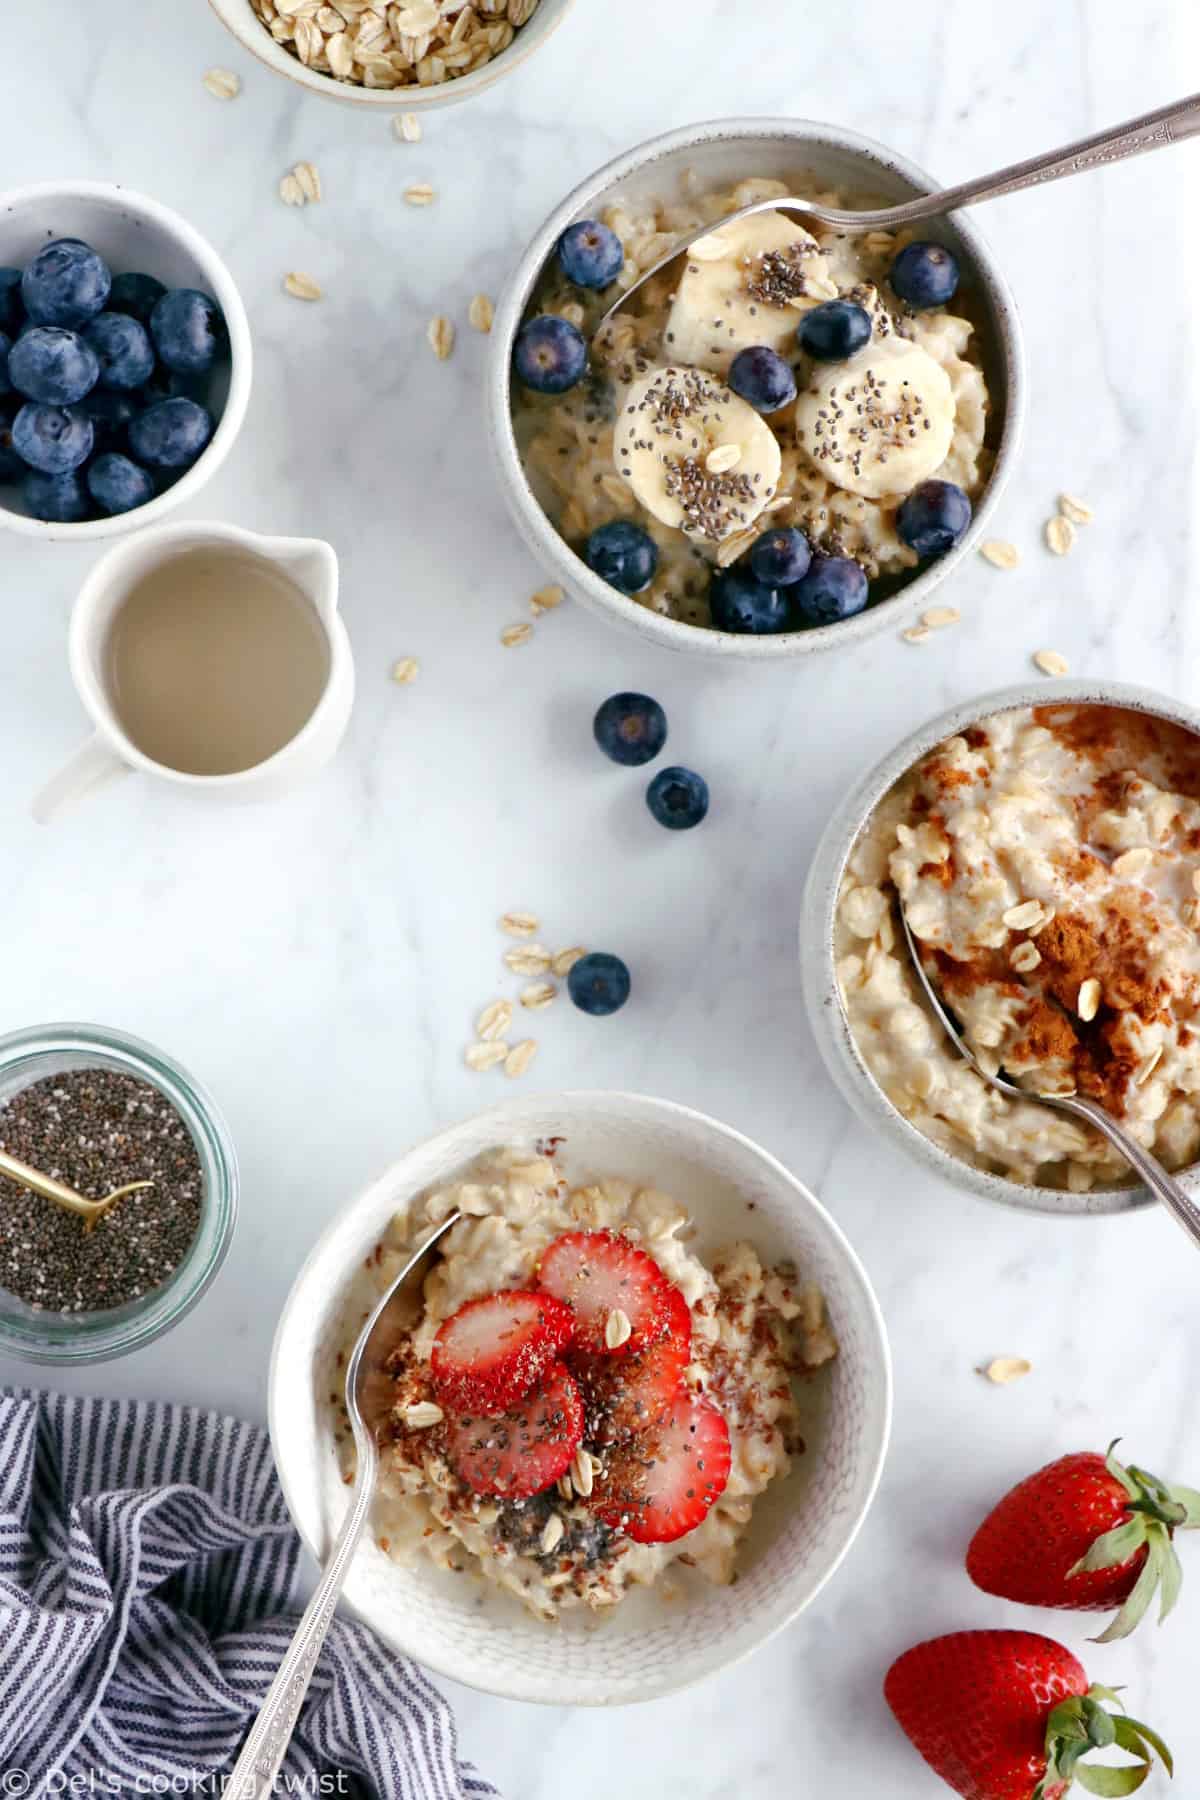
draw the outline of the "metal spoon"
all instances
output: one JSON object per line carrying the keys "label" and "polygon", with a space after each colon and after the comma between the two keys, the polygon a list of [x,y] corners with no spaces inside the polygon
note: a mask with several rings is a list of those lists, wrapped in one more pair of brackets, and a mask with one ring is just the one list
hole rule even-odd
{"label": "metal spoon", "polygon": [[1075,1094],[1050,1095],[1026,1089],[999,1073],[993,1074],[982,1066],[935,987],[923,963],[918,944],[909,925],[902,902],[896,901],[909,957],[929,1004],[958,1052],[989,1085],[1010,1098],[1046,1106],[1087,1122],[1119,1151],[1152,1194],[1166,1206],[1191,1239],[1200,1248],[1200,1212],[1179,1183],[1138,1140],[1094,1100]]}
{"label": "metal spoon", "polygon": [[226,1800],[263,1800],[277,1792],[275,1781],[289,1743],[375,1493],[379,1464],[378,1435],[390,1412],[392,1385],[386,1374],[387,1358],[413,1320],[411,1302],[420,1285],[414,1279],[427,1255],[462,1215],[457,1211],[450,1214],[409,1258],[367,1319],[356,1342],[346,1370],[345,1399],[354,1439],[357,1462],[354,1500],[334,1544],[323,1573],[241,1751],[224,1794]]}
{"label": "metal spoon", "polygon": [[88,1199],[57,1179],[45,1175],[16,1157],[0,1150],[0,1174],[85,1219],[85,1231],[90,1233],[99,1219],[120,1199],[132,1193],[155,1187],[152,1180],[137,1181],[121,1186],[100,1200]]}
{"label": "metal spoon", "polygon": [[1184,139],[1200,132],[1200,95],[1194,95],[1058,149],[1009,166],[984,177],[889,207],[870,211],[849,211],[823,206],[802,198],[766,199],[744,207],[681,238],[609,306],[594,329],[598,334],[615,313],[626,306],[634,293],[695,242],[718,231],[723,226],[765,210],[798,211],[817,223],[848,231],[893,230],[1029,187],[1085,172],[1102,165],[1135,156]]}

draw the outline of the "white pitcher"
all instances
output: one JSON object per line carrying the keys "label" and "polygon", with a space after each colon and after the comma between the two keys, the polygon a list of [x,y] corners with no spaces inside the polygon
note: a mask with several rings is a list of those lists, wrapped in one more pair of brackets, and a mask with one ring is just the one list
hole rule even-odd
{"label": "white pitcher", "polygon": [[[74,605],[69,634],[69,664],[77,692],[95,727],[93,735],[39,793],[33,804],[34,818],[43,823],[90,790],[135,770],[217,800],[249,801],[276,796],[326,764],[337,751],[349,721],[355,692],[354,666],[348,635],[338,612],[338,561],[331,546],[320,540],[264,536],[221,523],[185,522],[149,529],[115,547],[91,570]],[[157,567],[189,551],[214,547],[239,550],[275,565],[308,600],[328,642],[328,675],[324,690],[302,730],[273,755],[248,769],[224,775],[198,775],[175,770],[145,756],[124,731],[110,693],[104,653],[113,619],[134,586]]]}

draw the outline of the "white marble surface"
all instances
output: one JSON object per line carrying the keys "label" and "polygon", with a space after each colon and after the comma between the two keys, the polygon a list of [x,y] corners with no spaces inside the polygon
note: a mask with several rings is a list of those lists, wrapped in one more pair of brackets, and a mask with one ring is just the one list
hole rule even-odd
{"label": "white marble surface", "polygon": [[[431,117],[420,147],[395,143],[386,124],[310,100],[239,53],[200,0],[66,0],[54,25],[6,32],[1,180],[100,175],[146,190],[191,216],[227,255],[250,308],[259,368],[244,437],[197,510],[273,531],[315,530],[337,545],[362,691],[346,751],[324,778],[273,809],[213,814],[132,780],[47,831],[29,823],[27,797],[84,730],[63,659],[65,619],[90,553],[2,540],[0,1029],[66,1016],[111,1022],[163,1043],[213,1087],[231,1121],[244,1167],[244,1218],[225,1272],[200,1309],[159,1348],[71,1381],[78,1388],[189,1399],[261,1417],[272,1323],[298,1263],[331,1212],[402,1145],[490,1100],[502,1079],[468,1074],[460,1058],[472,1010],[497,989],[496,914],[515,904],[538,910],[552,939],[620,950],[633,966],[637,995],[621,1018],[595,1025],[563,1006],[537,1017],[539,1083],[630,1086],[700,1105],[759,1138],[817,1188],[868,1261],[893,1333],[898,1393],[894,1447],[880,1497],[853,1556],[808,1616],[752,1661],[697,1691],[616,1718],[546,1713],[456,1693],[465,1744],[509,1796],[703,1800],[810,1790],[917,1800],[938,1790],[885,1714],[878,1683],[890,1656],[922,1634],[961,1626],[1023,1622],[1084,1644],[1080,1621],[1008,1610],[972,1590],[959,1563],[972,1524],[1009,1479],[1053,1454],[1120,1434],[1151,1468],[1200,1481],[1198,1265],[1163,1217],[1071,1225],[1006,1215],[922,1179],[848,1117],[801,1020],[793,935],[804,866],[831,801],[869,758],[944,704],[1020,676],[1039,645],[1064,651],[1075,672],[1117,675],[1194,696],[1195,146],[995,204],[985,220],[1023,306],[1034,386],[1027,444],[997,524],[1025,553],[1019,573],[1001,576],[976,559],[945,592],[964,622],[916,650],[888,635],[845,659],[733,677],[647,649],[566,606],[519,652],[497,642],[540,578],[495,499],[478,421],[484,342],[464,327],[470,295],[498,287],[528,234],[566,187],[615,151],[668,126],[736,110],[829,118],[873,133],[952,180],[1159,104],[1192,83],[1198,41],[1191,7],[1115,0],[798,7],[790,0],[587,0],[532,67],[478,102]],[[647,820],[636,779],[604,765],[590,745],[591,710],[608,691],[634,684],[658,693],[671,714],[673,750],[710,777],[714,811],[701,833],[670,840]],[[1176,1742],[1186,1794],[1199,1785],[1200,1731],[1185,1672],[1200,1620],[1200,1567],[1193,1550],[1189,1592],[1170,1627],[1088,1659]],[[1098,517],[1066,564],[1041,550],[1040,529],[1061,486],[1088,497]],[[300,214],[275,199],[277,178],[299,156],[319,163],[327,200]],[[990,1390],[973,1367],[1009,1350],[1036,1364],[1024,1386]],[[453,361],[436,364],[422,333],[436,310],[463,327]],[[239,69],[243,96],[222,106],[200,84],[213,62]],[[306,308],[279,291],[287,268],[311,271],[328,297]],[[440,190],[432,210],[406,209],[399,192],[419,178]],[[423,664],[414,688],[389,684],[390,661],[411,653]]]}

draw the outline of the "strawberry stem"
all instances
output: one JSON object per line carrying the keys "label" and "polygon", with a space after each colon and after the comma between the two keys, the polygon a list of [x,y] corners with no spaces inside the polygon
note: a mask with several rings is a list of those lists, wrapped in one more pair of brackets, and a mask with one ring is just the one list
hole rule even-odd
{"label": "strawberry stem", "polygon": [[[1045,1744],[1047,1759],[1046,1772],[1030,1800],[1057,1800],[1075,1780],[1089,1793],[1115,1800],[1135,1792],[1145,1781],[1157,1753],[1169,1776],[1174,1770],[1170,1752],[1157,1733],[1126,1714],[1107,1710],[1117,1700],[1114,1690],[1095,1685],[1084,1695],[1065,1700],[1053,1709],[1047,1721]],[[1119,1766],[1086,1764],[1083,1760],[1093,1749],[1106,1749],[1115,1745],[1137,1760]]]}

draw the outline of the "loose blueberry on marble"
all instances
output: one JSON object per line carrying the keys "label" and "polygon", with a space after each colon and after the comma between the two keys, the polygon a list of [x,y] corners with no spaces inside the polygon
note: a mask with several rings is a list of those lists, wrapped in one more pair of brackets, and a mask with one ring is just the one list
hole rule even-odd
{"label": "loose blueberry on marble", "polygon": [[12,440],[12,425],[15,411],[10,401],[2,401],[0,405],[0,483],[10,483],[24,479],[26,467],[14,448]]}
{"label": "loose blueberry on marble", "polygon": [[97,355],[80,334],[60,327],[34,326],[23,333],[12,348],[8,362],[8,371],[12,385],[28,399],[54,406],[73,405],[89,394],[96,384],[100,371]]}
{"label": "loose blueberry on marble", "polygon": [[676,766],[662,770],[650,781],[646,796],[648,808],[657,822],[669,830],[684,830],[693,828],[702,822],[709,810],[709,791],[706,781],[696,772]]}
{"label": "loose blueberry on marble", "polygon": [[0,270],[0,328],[11,337],[15,335],[24,317],[24,311],[21,295],[22,270],[4,265]]}
{"label": "loose blueberry on marble", "polygon": [[666,715],[660,704],[649,696],[632,692],[614,694],[600,705],[594,717],[593,727],[596,744],[612,761],[625,766],[640,766],[654,759],[664,747],[668,731]]}
{"label": "loose blueberry on marble", "polygon": [[951,482],[929,479],[922,483],[907,496],[897,511],[896,528],[902,541],[924,558],[941,556],[955,546],[962,538],[971,522],[972,508],[970,500],[962,488]]}
{"label": "loose blueberry on marble", "polygon": [[763,532],[749,550],[747,559],[754,577],[768,587],[783,587],[795,584],[808,572],[812,557],[811,547],[805,533],[789,526]]}
{"label": "loose blueberry on marble", "polygon": [[587,368],[587,344],[581,332],[571,322],[553,315],[543,315],[526,322],[517,333],[513,356],[514,369],[519,379],[536,392],[558,394],[568,390],[579,382]]}
{"label": "loose blueberry on marble", "polygon": [[92,420],[94,435],[94,453],[124,450],[128,426],[139,409],[137,396],[97,387],[86,398],[82,407]]}
{"label": "loose blueberry on marble", "polygon": [[182,288],[166,292],[156,303],[150,318],[150,332],[159,357],[168,368],[186,374],[202,374],[208,372],[225,352],[228,342],[227,330],[222,313],[214,300],[199,290]]}
{"label": "loose blueberry on marble", "polygon": [[794,372],[788,363],[775,351],[765,346],[749,346],[734,356],[727,381],[731,389],[760,413],[771,413],[795,399],[797,390]]}
{"label": "loose blueberry on marble", "polygon": [[167,291],[165,284],[154,277],[142,272],[131,271],[113,276],[107,310],[129,315],[148,327],[154,307]]}
{"label": "loose blueberry on marble", "polygon": [[35,324],[57,325],[72,328],[82,325],[103,310],[111,287],[111,276],[107,265],[90,246],[78,239],[65,238],[48,243],[24,270],[21,285],[22,302],[29,319]]}
{"label": "loose blueberry on marble", "polygon": [[710,609],[715,629],[738,634],[771,634],[786,630],[788,623],[789,605],[786,593],[761,581],[747,568],[735,566],[715,573],[710,586]]}
{"label": "loose blueberry on marble", "polygon": [[579,1009],[592,1016],[608,1016],[620,1009],[628,999],[631,989],[631,979],[628,967],[621,959],[611,953],[595,952],[580,958],[569,971],[567,982],[570,998]]}
{"label": "loose blueberry on marble", "polygon": [[30,401],[19,410],[13,424],[13,445],[28,467],[45,474],[59,475],[79,467],[92,452],[94,437],[92,423],[80,406],[58,407]]}
{"label": "loose blueberry on marble", "polygon": [[809,628],[832,624],[850,618],[864,609],[868,599],[868,579],[861,565],[851,558],[815,554],[805,577],[789,590],[796,625]]}
{"label": "loose blueberry on marble", "polygon": [[584,554],[587,564],[600,578],[626,595],[634,595],[645,589],[653,579],[658,566],[658,550],[654,541],[643,528],[629,521],[612,520],[596,528],[587,539]]}
{"label": "loose blueberry on marble", "polygon": [[624,261],[624,252],[620,239],[609,227],[599,221],[585,220],[568,227],[559,240],[557,257],[565,274],[575,285],[598,290],[610,285],[622,268]]}
{"label": "loose blueberry on marble", "polygon": [[127,432],[130,449],[137,461],[152,468],[181,469],[193,464],[213,436],[213,419],[206,409],[188,398],[178,397],[157,402],[132,420]]}
{"label": "loose blueberry on marble", "polygon": [[806,313],[797,328],[797,339],[801,348],[814,360],[825,362],[846,360],[869,342],[872,334],[871,318],[865,308],[853,302],[839,299],[826,302]]}
{"label": "loose blueberry on marble", "polygon": [[115,452],[107,452],[94,459],[87,469],[86,480],[89,493],[100,508],[109,515],[124,513],[142,505],[154,497],[155,489],[151,475],[125,455]]}
{"label": "loose blueberry on marble", "polygon": [[943,245],[930,242],[915,242],[906,246],[893,261],[889,275],[890,285],[898,297],[917,311],[946,304],[955,295],[960,279],[959,265],[954,254]]}
{"label": "loose blueberry on marble", "polygon": [[110,310],[100,314],[84,328],[83,337],[98,359],[100,384],[105,388],[128,392],[141,387],[153,373],[155,365],[155,351],[146,328],[131,316]]}
{"label": "loose blueberry on marble", "polygon": [[88,495],[76,472],[50,474],[28,471],[23,482],[22,495],[27,512],[32,517],[46,522],[61,523],[78,523],[89,518],[91,510]]}

